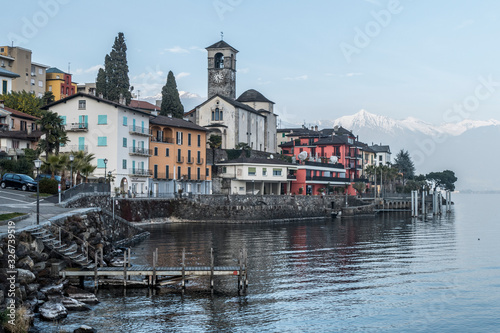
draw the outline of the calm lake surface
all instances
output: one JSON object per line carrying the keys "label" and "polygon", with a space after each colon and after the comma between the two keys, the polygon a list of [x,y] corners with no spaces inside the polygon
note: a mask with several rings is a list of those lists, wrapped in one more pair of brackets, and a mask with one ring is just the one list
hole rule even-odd
{"label": "calm lake surface", "polygon": [[[387,215],[370,220],[334,221],[322,220],[288,224],[217,225],[202,224],[148,225],[152,237],[132,249],[134,264],[152,264],[152,252],[158,247],[160,266],[180,265],[182,248],[186,248],[186,264],[209,264],[210,247],[214,248],[216,265],[235,265],[240,248],[248,249],[249,287],[247,295],[237,296],[237,279],[227,277],[216,279],[214,296],[208,292],[208,279],[190,280],[184,295],[176,288],[171,287],[156,295],[149,295],[146,289],[127,290],[125,297],[122,290],[100,290],[98,296],[101,301],[91,312],[72,313],[58,326],[69,331],[84,324],[97,328],[99,332],[398,332],[500,332],[500,195],[455,194],[452,199],[456,203],[451,214],[425,221],[412,219],[403,215]],[[53,332],[59,327],[54,324],[37,322],[37,326],[44,332]]]}

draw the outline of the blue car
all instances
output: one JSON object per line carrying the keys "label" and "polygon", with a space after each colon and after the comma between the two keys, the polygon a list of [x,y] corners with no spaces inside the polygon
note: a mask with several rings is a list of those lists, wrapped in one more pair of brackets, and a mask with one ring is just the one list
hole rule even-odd
{"label": "blue car", "polygon": [[35,191],[38,183],[29,176],[22,174],[5,173],[7,174],[4,174],[0,183],[0,188],[4,189],[8,187],[20,189],[24,191],[31,190]]}

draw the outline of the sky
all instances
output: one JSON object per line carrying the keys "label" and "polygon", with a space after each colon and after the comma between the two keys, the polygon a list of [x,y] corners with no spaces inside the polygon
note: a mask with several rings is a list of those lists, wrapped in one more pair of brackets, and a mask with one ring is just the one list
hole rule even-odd
{"label": "sky", "polygon": [[237,96],[249,89],[256,89],[275,103],[275,111],[284,122],[298,123],[330,120],[362,110],[398,119],[415,117],[434,124],[471,119],[477,120],[500,119],[497,110],[500,100],[500,44],[497,39],[500,28],[500,2],[492,0],[474,1],[440,0],[331,0],[327,1],[257,0],[195,0],[174,1],[166,0],[134,2],[108,0],[104,1],[50,0],[10,2],[0,21],[0,44],[19,46],[33,50],[33,61],[68,71],[68,62],[75,83],[94,82],[99,66],[103,65],[105,55],[110,52],[117,32],[123,32],[126,39],[130,82],[142,98],[159,94],[170,69],[176,76],[178,90],[207,97],[207,56],[205,48],[222,39],[237,49]]}

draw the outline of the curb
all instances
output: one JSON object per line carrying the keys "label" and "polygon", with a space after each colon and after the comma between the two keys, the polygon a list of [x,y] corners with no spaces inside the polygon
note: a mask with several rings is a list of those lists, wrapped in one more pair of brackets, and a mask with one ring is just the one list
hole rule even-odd
{"label": "curb", "polygon": [[15,217],[11,219],[5,220],[0,221],[0,225],[6,225],[10,222],[16,222],[29,218],[31,215],[31,213],[27,213],[27,214],[21,216]]}

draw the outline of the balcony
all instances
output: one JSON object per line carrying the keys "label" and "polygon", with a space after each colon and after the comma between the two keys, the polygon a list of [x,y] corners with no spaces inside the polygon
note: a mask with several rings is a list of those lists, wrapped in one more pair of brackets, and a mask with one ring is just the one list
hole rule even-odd
{"label": "balcony", "polygon": [[203,165],[204,163],[204,159],[202,158],[198,159],[197,158],[196,164],[199,165]]}
{"label": "balcony", "polygon": [[133,169],[129,169],[129,175],[134,176],[148,177],[152,175],[151,170],[142,169],[136,168],[131,168]]}
{"label": "balcony", "polygon": [[184,163],[184,157],[180,156],[178,156],[178,158],[176,160],[177,163]]}
{"label": "balcony", "polygon": [[354,178],[353,180],[354,182],[358,182],[369,183],[369,180],[366,178]]}
{"label": "balcony", "polygon": [[148,157],[152,155],[152,151],[153,150],[140,147],[130,147],[129,151],[129,155],[133,155],[144,156]]}
{"label": "balcony", "polygon": [[172,144],[174,143],[174,139],[172,138],[166,138],[156,137],[152,136],[151,138],[151,142],[165,143]]}
{"label": "balcony", "polygon": [[348,178],[338,177],[334,177],[316,176],[306,176],[306,181],[313,181],[332,182],[350,182],[350,179]]}
{"label": "balcony", "polygon": [[148,128],[134,125],[130,125],[132,126],[129,126],[129,133],[143,136],[147,136],[150,137],[151,135]]}
{"label": "balcony", "polygon": [[88,123],[71,123],[66,125],[66,131],[71,132],[87,132],[88,130]]}
{"label": "balcony", "polygon": [[66,146],[61,146],[60,149],[61,152],[78,151],[82,151],[86,153],[88,152],[88,145],[64,145]]}
{"label": "balcony", "polygon": [[333,164],[331,163],[323,163],[319,162],[305,161],[305,165],[315,166],[333,168],[337,168],[344,169],[344,167],[342,164],[338,163]]}
{"label": "balcony", "polygon": [[188,156],[187,161],[186,163],[189,164],[194,164],[195,160],[195,159],[191,157],[190,159]]}
{"label": "balcony", "polygon": [[287,180],[296,180],[296,175],[287,175]]}
{"label": "balcony", "polygon": [[153,177],[154,179],[161,180],[170,180],[174,179],[173,174],[171,173],[168,174],[164,172],[163,173],[157,172],[156,174],[151,170],[149,170],[149,172]]}

